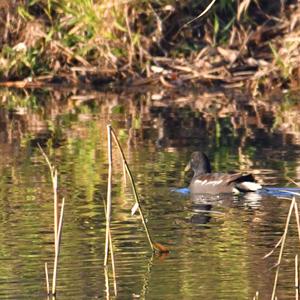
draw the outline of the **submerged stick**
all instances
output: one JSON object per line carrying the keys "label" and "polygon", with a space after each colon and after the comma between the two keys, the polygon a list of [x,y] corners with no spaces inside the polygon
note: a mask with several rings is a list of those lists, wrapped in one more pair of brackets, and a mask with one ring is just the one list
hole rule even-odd
{"label": "submerged stick", "polygon": [[294,197],[290,206],[289,211],[286,222],[283,237],[282,235],[282,239],[280,251],[277,263],[277,267],[275,276],[274,280],[273,289],[272,293],[271,300],[274,300],[275,298],[276,291],[278,280],[280,266],[284,248],[289,225],[291,216],[293,209],[295,206],[295,197]]}
{"label": "submerged stick", "polygon": [[63,222],[64,214],[64,208],[65,200],[63,197],[61,207],[59,223],[58,230],[56,246],[55,251],[54,269],[53,271],[52,290],[52,294],[55,295],[56,293],[56,284],[57,276],[58,262],[59,258],[60,248],[62,233]]}
{"label": "submerged stick", "polygon": [[110,126],[110,130],[116,144],[122,157],[123,162],[125,167],[125,169],[129,177],[133,192],[134,198],[138,206],[138,208],[145,230],[150,246],[153,252],[157,250],[162,253],[165,252],[170,252],[167,248],[162,245],[158,243],[154,243],[149,231],[147,227],[143,212],[141,206],[140,200],[138,195],[136,187],[135,182],[124,154],[123,150],[115,133],[113,129]]}
{"label": "submerged stick", "polygon": [[107,125],[107,131],[108,145],[107,145],[109,169],[108,172],[108,178],[107,195],[106,216],[106,232],[105,249],[104,266],[107,266],[108,260],[108,255],[110,246],[109,239],[110,241],[109,234],[110,230],[111,212],[111,201],[112,181],[112,153],[111,132],[111,125]]}

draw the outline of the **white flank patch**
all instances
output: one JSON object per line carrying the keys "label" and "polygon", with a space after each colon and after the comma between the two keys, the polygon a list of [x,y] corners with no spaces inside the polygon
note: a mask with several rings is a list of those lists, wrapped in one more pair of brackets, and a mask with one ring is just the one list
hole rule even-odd
{"label": "white flank patch", "polygon": [[206,180],[200,180],[198,179],[194,182],[202,185],[211,185],[215,186],[222,183],[224,181],[222,180],[210,180],[204,179]]}
{"label": "white flank patch", "polygon": [[131,211],[131,215],[133,216],[136,212],[139,206],[138,202],[136,202],[132,208]]}
{"label": "white flank patch", "polygon": [[234,187],[232,191],[234,195],[239,195],[240,193],[241,192],[237,189],[235,188]]}
{"label": "white flank patch", "polygon": [[207,180],[201,180],[197,179],[196,181],[195,179],[195,183],[201,184],[202,185],[206,184]]}
{"label": "white flank patch", "polygon": [[222,180],[217,180],[215,181],[211,181],[210,184],[213,184],[211,185],[215,186],[222,183],[224,181]]}
{"label": "white flank patch", "polygon": [[246,182],[242,182],[237,185],[237,187],[243,190],[248,191],[255,191],[262,188],[263,187],[259,184],[254,182],[248,182],[244,181]]}

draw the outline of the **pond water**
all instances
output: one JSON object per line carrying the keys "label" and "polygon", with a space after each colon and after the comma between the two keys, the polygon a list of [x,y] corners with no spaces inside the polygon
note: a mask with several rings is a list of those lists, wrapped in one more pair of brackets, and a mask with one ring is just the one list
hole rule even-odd
{"label": "pond water", "polygon": [[[39,142],[59,171],[59,198],[65,197],[65,214],[57,287],[59,299],[252,299],[258,293],[258,299],[270,299],[279,249],[266,259],[262,259],[277,243],[283,232],[291,200],[280,198],[272,193],[251,194],[238,196],[222,196],[209,202],[207,198],[197,199],[187,194],[174,192],[174,188],[188,187],[189,179],[183,171],[191,153],[198,149],[205,151],[211,159],[214,170],[223,172],[252,171],[259,182],[268,187],[296,187],[289,179],[300,181],[300,146],[299,95],[290,93],[275,93],[269,97],[253,99],[238,91],[201,94],[192,91],[188,94],[164,94],[154,95],[149,92],[132,95],[72,90],[58,91],[47,89],[32,91],[1,90],[0,110],[0,299],[37,299],[46,298],[44,272],[44,263],[48,261],[49,271],[52,275],[53,255],[53,199],[49,169],[37,146]],[[152,255],[139,217],[130,213],[134,202],[128,180],[124,180],[122,164],[117,149],[113,148],[113,199],[112,232],[116,264],[116,277],[118,296],[114,296],[111,268],[108,272],[109,282],[106,281],[103,267],[105,232],[104,202],[107,186],[107,145],[106,124],[112,124],[121,142],[135,180],[150,231],[154,240],[171,249],[169,255]],[[279,299],[295,298],[294,275],[294,258],[299,250],[297,231],[293,215],[280,270],[277,294]]]}

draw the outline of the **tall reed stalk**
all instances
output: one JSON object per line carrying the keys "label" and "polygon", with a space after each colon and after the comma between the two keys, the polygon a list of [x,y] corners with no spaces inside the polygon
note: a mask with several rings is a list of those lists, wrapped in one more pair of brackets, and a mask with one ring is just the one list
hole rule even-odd
{"label": "tall reed stalk", "polygon": [[[58,214],[58,195],[57,191],[58,187],[58,174],[57,170],[51,163],[48,157],[39,144],[38,146],[46,161],[49,168],[51,177],[53,193],[54,213],[54,253],[55,251],[54,260],[53,272],[52,283],[52,287],[51,291],[52,295],[56,295],[56,288],[58,269],[58,265],[60,250],[61,241],[62,235],[62,231],[64,216],[64,210],[65,200],[63,197],[62,201],[60,213],[60,217]],[[45,263],[45,269],[46,283],[47,293],[49,296],[50,292],[49,281],[48,268],[47,263]]]}
{"label": "tall reed stalk", "polygon": [[276,274],[275,275],[272,293],[271,300],[275,300],[276,294],[276,290],[278,281],[280,266],[282,258],[287,234],[291,216],[293,210],[295,206],[295,197],[294,197],[291,203],[285,226],[284,233],[282,237],[282,240],[279,254],[277,262]]}
{"label": "tall reed stalk", "polygon": [[107,268],[108,260],[108,256],[110,252],[112,268],[114,284],[114,292],[117,297],[117,286],[116,279],[115,264],[113,248],[112,237],[110,226],[111,221],[112,203],[112,199],[111,195],[112,189],[112,154],[111,131],[111,126],[107,124],[107,131],[108,143],[107,147],[109,168],[108,173],[107,199],[106,205],[104,201],[105,214],[106,220],[106,235],[105,246],[104,269],[105,274],[107,295],[109,298],[109,280]]}
{"label": "tall reed stalk", "polygon": [[124,152],[118,139],[112,127],[110,126],[109,126],[111,134],[114,140],[121,155],[122,159],[123,165],[129,177],[134,197],[135,201],[135,206],[137,206],[146,234],[149,244],[153,252],[157,251],[161,253],[166,253],[170,251],[164,246],[159,243],[154,243],[149,230],[146,223],[141,204],[137,191],[134,179],[126,159],[125,156]]}
{"label": "tall reed stalk", "polygon": [[298,255],[296,255],[295,258],[295,299],[298,300],[299,300],[299,277],[298,273],[299,275],[298,259]]}
{"label": "tall reed stalk", "polygon": [[109,238],[111,215],[111,205],[112,179],[112,154],[111,133],[111,126],[107,124],[107,131],[108,145],[107,143],[108,159],[109,166],[108,173],[107,196],[106,215],[106,232],[105,249],[104,266],[107,266],[108,261],[108,257],[110,245],[110,236]]}
{"label": "tall reed stalk", "polygon": [[117,296],[117,287],[114,256],[111,230],[110,226],[111,222],[112,206],[112,171],[113,167],[112,156],[112,136],[122,156],[123,169],[129,176],[134,196],[136,202],[134,207],[136,207],[139,211],[145,230],[150,246],[153,252],[156,250],[162,253],[166,253],[170,251],[165,247],[158,243],[153,243],[149,230],[148,230],[144,216],[134,180],[132,174],[130,170],[123,151],[121,146],[111,126],[112,125],[107,125],[107,136],[108,144],[107,142],[108,162],[108,173],[107,194],[106,205],[104,201],[105,214],[106,224],[105,244],[104,267],[104,272],[106,287],[106,294],[107,300],[110,296],[109,291],[109,282],[108,269],[107,271],[109,252],[111,257],[112,269],[114,281],[114,288],[115,296]]}

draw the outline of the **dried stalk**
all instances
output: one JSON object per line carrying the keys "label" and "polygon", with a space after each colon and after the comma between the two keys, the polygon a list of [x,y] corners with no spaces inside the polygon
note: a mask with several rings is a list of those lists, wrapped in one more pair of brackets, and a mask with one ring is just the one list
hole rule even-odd
{"label": "dried stalk", "polygon": [[141,208],[139,197],[137,192],[136,187],[132,174],[130,170],[127,162],[122,148],[119,142],[113,129],[111,127],[111,132],[114,139],[116,143],[122,157],[123,162],[125,166],[126,171],[130,179],[131,184],[134,196],[136,203],[138,203],[138,209],[141,216],[142,222],[144,226],[149,243],[152,250],[153,251],[155,251],[155,249],[153,245],[153,241],[150,234],[146,224],[146,222],[142,211]]}
{"label": "dried stalk", "polygon": [[294,208],[296,220],[297,225],[298,237],[300,243],[300,225],[299,212],[298,208],[297,201],[295,201]]}
{"label": "dried stalk", "polygon": [[112,264],[113,280],[114,286],[114,291],[116,297],[117,295],[117,283],[116,279],[115,264],[113,248],[111,233],[111,231],[109,231],[109,235],[110,249],[111,258]]}
{"label": "dried stalk", "polygon": [[47,295],[51,294],[50,293],[49,279],[48,270],[47,262],[45,262],[45,271],[46,285]]}
{"label": "dried stalk", "polygon": [[[114,254],[112,241],[112,237],[110,227],[109,230],[109,245],[111,258],[112,268],[114,283],[114,291],[116,297],[117,295],[117,284],[116,280],[115,263]],[[106,215],[106,205],[104,201],[104,205],[105,217]],[[107,266],[105,266],[105,272],[107,272]]]}
{"label": "dried stalk", "polygon": [[277,249],[278,245],[279,247],[283,239],[283,234],[277,243],[272,250],[263,257],[263,259],[265,259],[269,257],[269,256],[273,254],[273,252]]}
{"label": "dried stalk", "polygon": [[298,272],[299,268],[298,270],[298,255],[296,255],[295,258],[295,299],[298,300],[299,300],[299,287]]}
{"label": "dried stalk", "polygon": [[170,252],[167,248],[162,245],[158,243],[154,243],[149,231],[147,227],[143,212],[141,206],[140,200],[139,198],[134,180],[128,164],[125,157],[123,150],[113,129],[110,126],[110,130],[115,142],[122,157],[123,162],[127,173],[130,179],[134,197],[136,202],[137,203],[139,212],[144,226],[148,241],[153,252],[157,250],[162,253],[165,252]]}
{"label": "dried stalk", "polygon": [[286,222],[285,227],[284,233],[282,239],[280,251],[277,263],[277,268],[274,280],[273,290],[272,293],[271,300],[274,300],[278,281],[279,271],[282,257],[285,244],[286,236],[287,236],[288,228],[289,225],[292,212],[293,209],[295,205],[295,198],[293,198],[289,211]]}
{"label": "dried stalk", "polygon": [[110,294],[109,283],[109,279],[107,267],[105,265],[104,269],[105,283],[106,299],[106,300],[110,300],[111,299]]}
{"label": "dried stalk", "polygon": [[57,274],[58,264],[60,249],[61,240],[62,234],[62,230],[64,214],[64,208],[65,200],[63,197],[61,207],[59,223],[57,237],[55,252],[54,268],[53,272],[52,289],[52,294],[55,295],[56,293],[56,286]]}
{"label": "dried stalk", "polygon": [[107,125],[108,149],[107,147],[108,153],[108,160],[109,164],[108,177],[107,196],[106,215],[106,232],[105,249],[104,266],[107,266],[108,261],[108,257],[110,245],[110,241],[109,234],[110,230],[111,212],[111,200],[112,180],[112,153],[111,132],[111,125]]}
{"label": "dried stalk", "polygon": [[[57,276],[58,262],[60,250],[60,246],[62,233],[63,220],[64,212],[64,207],[65,201],[63,197],[62,202],[59,221],[58,220],[58,192],[57,194],[58,186],[58,174],[57,170],[51,163],[48,157],[39,144],[38,146],[48,165],[50,172],[52,183],[53,192],[54,208],[54,248],[55,252],[53,272],[52,285],[52,295],[56,295],[56,286]],[[47,263],[45,263],[46,284],[47,288],[47,294],[50,295],[49,279]]]}
{"label": "dried stalk", "polygon": [[58,182],[58,178],[57,169],[53,169],[53,175],[52,179],[53,183],[53,188],[54,206],[54,232],[55,250],[57,246],[58,236],[58,199],[57,194]]}
{"label": "dried stalk", "polygon": [[52,184],[53,191],[54,207],[54,233],[55,249],[56,247],[57,240],[58,224],[58,198],[57,194],[58,182],[58,176],[56,168],[52,165],[48,157],[40,145],[39,143],[38,146],[48,165],[50,172]]}

